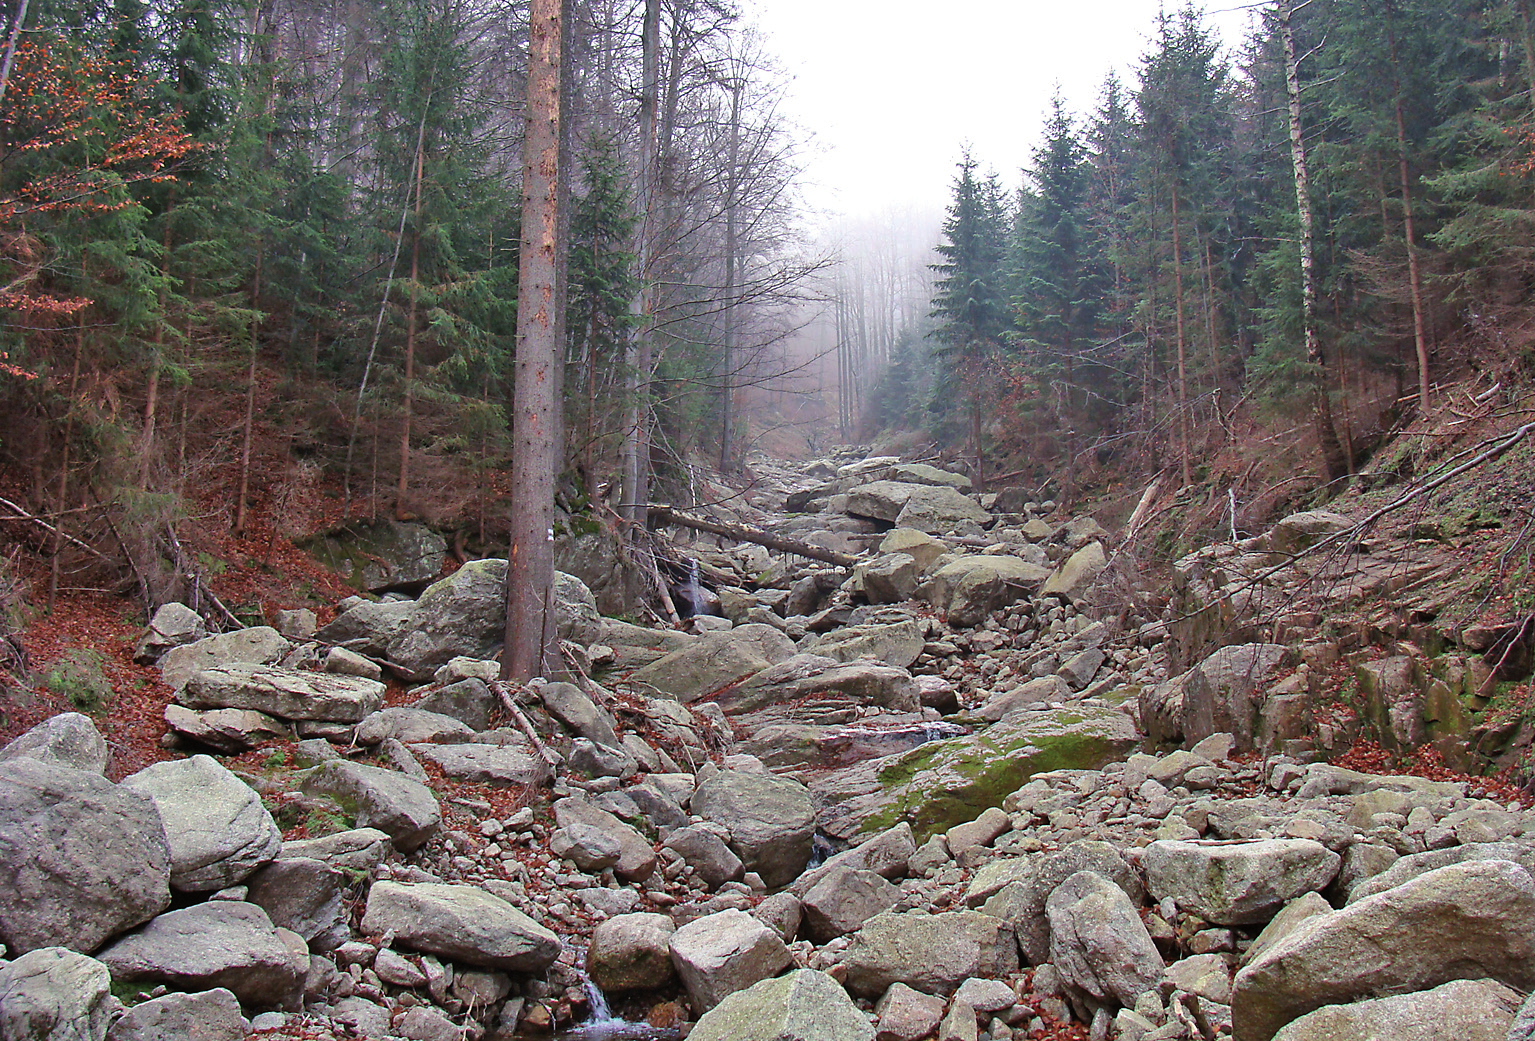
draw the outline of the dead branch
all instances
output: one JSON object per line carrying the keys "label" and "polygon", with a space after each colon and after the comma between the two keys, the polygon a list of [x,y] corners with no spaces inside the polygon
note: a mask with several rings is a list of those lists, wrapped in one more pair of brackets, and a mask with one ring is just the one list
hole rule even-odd
{"label": "dead branch", "polygon": [[855,557],[741,525],[721,523],[690,515],[664,505],[652,505],[648,507],[652,518],[661,524],[669,524],[707,532],[743,542],[747,542],[843,567],[852,567],[858,562]]}
{"label": "dead branch", "polygon": [[0,505],[12,510],[16,515],[14,519],[22,520],[38,525],[50,533],[84,550],[107,565],[115,567],[115,562],[84,542],[63,532],[58,528],[48,523],[40,517],[25,510],[18,505],[6,499],[0,498]]}
{"label": "dead branch", "polygon": [[560,764],[559,757],[547,747],[537,734],[530,722],[517,704],[512,693],[512,685],[509,681],[498,679],[491,682],[490,686],[495,690],[505,710],[510,714],[541,756],[552,768],[557,769]]}

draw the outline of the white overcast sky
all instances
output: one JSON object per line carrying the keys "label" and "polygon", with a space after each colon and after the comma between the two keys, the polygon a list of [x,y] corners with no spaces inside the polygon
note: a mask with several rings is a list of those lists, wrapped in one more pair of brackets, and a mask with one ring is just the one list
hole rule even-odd
{"label": "white overcast sky", "polygon": [[[1106,74],[1113,68],[1128,85],[1154,28],[1160,0],[746,0],[750,18],[765,32],[766,49],[780,58],[792,79],[787,111],[814,137],[807,160],[807,196],[816,208],[853,217],[907,209],[939,213],[946,204],[955,162],[967,143],[983,169],[994,169],[1010,187],[1035,146],[1052,90],[1058,82],[1069,108],[1080,114],[1093,110]],[[1240,43],[1251,17],[1242,0],[1194,0],[1228,48]],[[1180,10],[1183,0],[1170,0],[1168,10]]]}

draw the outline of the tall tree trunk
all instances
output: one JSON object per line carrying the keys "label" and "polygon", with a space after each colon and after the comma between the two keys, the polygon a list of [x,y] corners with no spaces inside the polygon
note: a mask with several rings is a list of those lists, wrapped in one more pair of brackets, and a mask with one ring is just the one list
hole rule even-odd
{"label": "tall tree trunk", "polygon": [[639,530],[645,526],[648,491],[648,390],[653,328],[653,262],[658,174],[656,141],[659,74],[660,0],[645,0],[642,29],[642,81],[639,117],[640,133],[637,178],[638,223],[637,264],[641,284],[633,309],[638,320],[627,350],[629,406],[628,421],[624,445],[624,515]]}
{"label": "tall tree trunk", "polygon": [[248,517],[248,504],[253,438],[257,369],[257,354],[260,320],[258,306],[261,287],[262,263],[262,251],[258,250],[251,294],[252,319],[251,320],[247,387],[240,466],[240,476],[233,531],[237,535],[244,535]]}
{"label": "tall tree trunk", "polygon": [[0,59],[0,100],[3,100],[13,67],[15,52],[28,12],[29,0],[21,0],[5,44],[3,59]]}
{"label": "tall tree trunk", "polygon": [[560,253],[560,182],[567,174],[560,166],[563,0],[531,0],[527,89],[527,118],[523,152],[522,244],[520,258],[513,422],[512,515],[507,577],[507,610],[501,678],[523,682],[546,671],[554,647],[553,590],[553,522],[558,353],[557,282]]}
{"label": "tall tree trunk", "polygon": [[733,469],[734,395],[736,369],[737,303],[737,167],[739,156],[741,82],[738,77],[731,84],[730,134],[726,186],[726,265],[724,313],[725,322],[723,352],[724,369],[722,385],[722,432],[720,454],[720,468],[723,473]]}
{"label": "tall tree trunk", "polygon": [[400,440],[400,455],[395,507],[395,515],[398,520],[407,520],[407,503],[411,454],[410,444],[414,396],[414,368],[416,348],[422,203],[422,185],[424,173],[424,135],[418,137],[415,159],[415,176],[414,225],[412,231],[411,270],[407,314],[406,343],[404,361],[404,388]]}
{"label": "tall tree trunk", "polygon": [[1337,480],[1349,472],[1349,461],[1338,439],[1333,418],[1326,366],[1318,329],[1314,250],[1314,222],[1309,183],[1309,169],[1303,134],[1298,61],[1291,21],[1293,0],[1278,0],[1277,13],[1284,48],[1290,144],[1300,234],[1300,267],[1303,307],[1303,331],[1307,361],[1313,386],[1313,420],[1329,481]]}
{"label": "tall tree trunk", "polygon": [[1171,203],[1176,332],[1177,388],[1181,438],[1181,464],[1183,488],[1192,485],[1190,456],[1191,428],[1188,401],[1188,387],[1186,363],[1186,346],[1185,307],[1182,272],[1182,255],[1179,196],[1175,179],[1171,189]]}
{"label": "tall tree trunk", "polygon": [[1394,4],[1387,4],[1387,25],[1393,71],[1394,89],[1394,107],[1398,168],[1403,210],[1403,227],[1407,250],[1410,290],[1414,324],[1414,339],[1418,371],[1419,413],[1426,417],[1429,401],[1429,365],[1425,310],[1420,267],[1415,235],[1413,200],[1402,91],[1397,68],[1398,57],[1393,17],[1395,13]]}

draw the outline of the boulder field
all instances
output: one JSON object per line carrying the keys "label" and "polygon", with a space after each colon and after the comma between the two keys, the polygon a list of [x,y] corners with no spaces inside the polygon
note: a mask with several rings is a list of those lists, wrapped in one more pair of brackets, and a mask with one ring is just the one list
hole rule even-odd
{"label": "boulder field", "polygon": [[[220,633],[179,603],[157,612],[135,653],[160,665],[173,699],[165,708],[167,760],[111,782],[109,748],[88,716],[58,715],[0,748],[0,1041],[239,1041],[254,1036],[478,1041],[546,1036],[599,1010],[595,995],[667,1036],[718,1041],[975,1041],[1074,1036],[1132,1041],[1402,1039],[1535,1040],[1535,811],[1510,788],[1482,780],[1530,740],[1495,714],[1494,632],[1470,631],[1414,642],[1376,624],[1373,644],[1327,635],[1325,614],[1367,615],[1375,597],[1432,598],[1437,564],[1393,543],[1356,562],[1308,562],[1306,546],[1350,535],[1348,518],[1316,512],[1288,517],[1261,537],[1190,554],[1165,599],[1138,592],[1130,550],[1094,520],[1008,494],[973,495],[965,475],[880,456],[761,467],[759,502],[721,516],[859,557],[849,569],[775,555],[751,543],[695,551],[721,614],[653,628],[603,615],[583,576],[561,572],[554,602],[565,668],[523,687],[496,679],[503,561],[478,560],[431,582],[436,543],[418,533],[378,542],[353,596],[324,628],[292,611],[274,626]],[[1328,761],[1363,737],[1400,753],[1430,746],[1461,773],[1359,773]],[[560,558],[602,571],[602,607],[620,605],[608,558],[587,537]],[[1392,555],[1409,585],[1378,583],[1380,555]],[[1323,677],[1352,679],[1345,706]]]}

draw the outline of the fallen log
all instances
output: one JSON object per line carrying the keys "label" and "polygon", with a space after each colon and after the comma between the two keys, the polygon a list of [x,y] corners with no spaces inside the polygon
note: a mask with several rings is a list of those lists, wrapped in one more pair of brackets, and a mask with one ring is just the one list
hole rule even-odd
{"label": "fallen log", "polygon": [[663,505],[652,505],[648,507],[651,519],[660,524],[669,524],[719,535],[739,541],[751,543],[843,567],[853,567],[857,562],[857,558],[803,542],[740,525],[717,522],[694,516]]}

